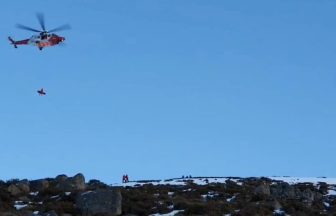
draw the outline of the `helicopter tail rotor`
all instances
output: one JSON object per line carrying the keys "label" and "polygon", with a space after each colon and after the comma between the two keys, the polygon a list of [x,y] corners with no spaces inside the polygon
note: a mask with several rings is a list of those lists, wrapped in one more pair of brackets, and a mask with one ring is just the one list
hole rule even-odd
{"label": "helicopter tail rotor", "polygon": [[17,47],[15,40],[14,40],[10,37],[8,37],[9,40],[14,47],[14,48],[18,48]]}

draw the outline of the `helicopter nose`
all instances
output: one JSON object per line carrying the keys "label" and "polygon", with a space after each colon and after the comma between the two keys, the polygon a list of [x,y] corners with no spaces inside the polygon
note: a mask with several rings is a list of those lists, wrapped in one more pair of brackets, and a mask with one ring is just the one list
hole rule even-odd
{"label": "helicopter nose", "polygon": [[65,38],[63,37],[61,37],[61,42],[65,41]]}

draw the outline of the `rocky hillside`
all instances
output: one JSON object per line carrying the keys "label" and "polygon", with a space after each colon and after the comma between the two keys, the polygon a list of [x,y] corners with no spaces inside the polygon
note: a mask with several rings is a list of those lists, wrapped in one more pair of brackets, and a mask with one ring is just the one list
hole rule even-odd
{"label": "rocky hillside", "polygon": [[0,216],[72,216],[79,215],[88,216],[95,215],[99,216],[108,215],[150,215],[155,216],[164,215],[168,216],[173,215],[224,215],[228,216],[241,215],[290,215],[294,216],[307,215],[336,215],[336,187],[335,182],[331,182],[324,178],[320,178],[313,181],[286,181],[286,178],[233,178],[211,177],[183,178],[155,181],[140,181],[118,184],[108,185],[96,180],[85,181],[83,174],[78,174],[72,177],[60,175],[55,178],[50,178],[35,180],[21,180],[15,179],[5,182],[0,180]]}

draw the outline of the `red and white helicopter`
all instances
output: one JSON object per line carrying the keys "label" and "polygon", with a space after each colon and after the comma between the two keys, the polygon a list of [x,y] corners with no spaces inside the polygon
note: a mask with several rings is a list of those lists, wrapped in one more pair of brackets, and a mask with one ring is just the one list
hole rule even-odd
{"label": "red and white helicopter", "polygon": [[66,39],[53,33],[55,32],[70,29],[70,25],[66,24],[53,29],[48,31],[45,29],[44,15],[38,12],[37,17],[37,18],[42,29],[43,30],[39,30],[19,24],[16,25],[18,28],[35,32],[39,32],[39,35],[33,35],[31,38],[17,41],[14,40],[10,37],[8,37],[11,43],[16,49],[18,45],[31,45],[36,46],[41,50],[45,47],[57,45],[64,41]]}

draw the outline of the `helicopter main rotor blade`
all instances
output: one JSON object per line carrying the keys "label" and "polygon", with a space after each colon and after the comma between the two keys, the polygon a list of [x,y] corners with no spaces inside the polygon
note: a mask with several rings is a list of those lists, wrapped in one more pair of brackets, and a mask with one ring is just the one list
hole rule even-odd
{"label": "helicopter main rotor blade", "polygon": [[71,29],[71,26],[69,24],[65,24],[65,25],[60,26],[49,31],[47,32],[51,32],[49,33],[54,32],[65,30],[67,30]]}
{"label": "helicopter main rotor blade", "polygon": [[18,24],[17,24],[16,27],[22,29],[31,31],[36,32],[43,32],[41,31],[24,25]]}
{"label": "helicopter main rotor blade", "polygon": [[37,13],[36,15],[38,20],[41,27],[44,32],[46,31],[44,17],[45,16],[41,13]]}

